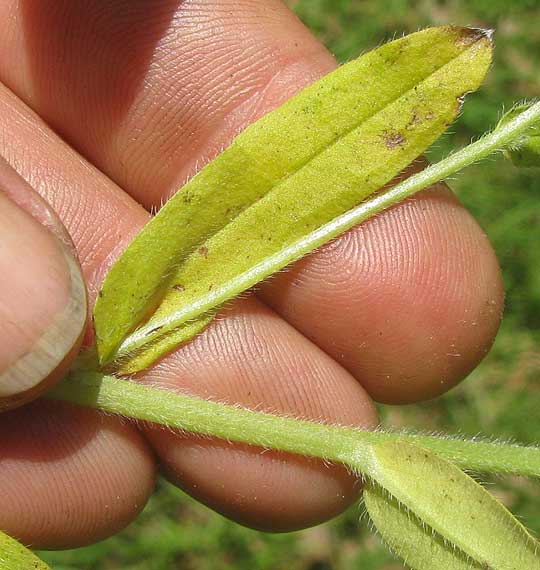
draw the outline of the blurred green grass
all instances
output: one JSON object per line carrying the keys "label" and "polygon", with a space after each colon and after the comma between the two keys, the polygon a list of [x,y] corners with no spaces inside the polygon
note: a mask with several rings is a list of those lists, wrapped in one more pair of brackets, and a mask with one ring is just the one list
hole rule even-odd
{"label": "blurred green grass", "polygon": [[[504,322],[492,352],[464,384],[438,400],[414,406],[380,409],[386,426],[475,435],[480,433],[527,442],[540,441],[540,176],[533,171],[518,171],[498,157],[478,165],[459,175],[451,184],[462,201],[472,211],[492,241],[502,266],[507,292],[507,307]],[[40,554],[57,570],[226,570],[230,569],[277,570],[399,570],[403,568],[369,532],[359,505],[330,523],[298,533],[271,535],[245,529],[204,508],[167,483],[160,482],[158,490],[138,520],[117,536],[87,548],[62,552]],[[384,3],[370,0],[292,0],[288,2],[342,63],[397,35],[430,25],[455,24],[496,29],[496,50],[494,66],[483,90],[468,99],[460,120],[429,154],[438,160],[452,148],[462,146],[497,122],[502,108],[525,98],[540,97],[540,3],[536,0],[422,0],[415,2],[388,0]],[[490,480],[490,488],[536,532],[540,532],[540,487],[537,483],[516,477]]]}

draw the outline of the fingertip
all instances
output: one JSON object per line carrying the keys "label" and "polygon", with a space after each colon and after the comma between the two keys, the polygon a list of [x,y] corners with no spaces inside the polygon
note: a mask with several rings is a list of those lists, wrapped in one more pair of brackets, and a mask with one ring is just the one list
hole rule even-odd
{"label": "fingertip", "polygon": [[366,270],[379,297],[366,312],[363,335],[369,349],[351,354],[348,367],[376,401],[387,404],[410,404],[438,397],[459,384],[484,358],[493,344],[502,319],[504,292],[500,267],[489,240],[476,221],[445,185],[438,185],[386,213],[386,221],[373,220],[371,237],[378,245],[381,255],[379,270]]}
{"label": "fingertip", "polygon": [[369,220],[293,267],[290,271],[267,283],[261,292],[265,301],[348,370],[376,401],[387,404],[408,404],[437,397],[455,386],[469,374],[489,351],[498,330],[502,315],[504,294],[499,264],[487,237],[470,214],[444,185],[437,185]]}
{"label": "fingertip", "polygon": [[237,444],[190,435],[166,434],[162,433],[150,438],[159,451],[165,476],[173,483],[207,506],[226,517],[249,528],[261,531],[278,533],[298,531],[324,522],[340,514],[359,499],[362,488],[360,479],[341,465],[325,463],[317,459]]}
{"label": "fingertip", "polygon": [[65,232],[52,211],[34,191],[4,162],[0,162],[0,217],[2,221],[0,228],[0,337],[0,410],[15,407],[34,398],[61,377],[78,351],[86,322],[86,292],[79,266],[68,243]]}
{"label": "fingertip", "polygon": [[35,548],[52,549],[76,548],[104,539],[119,531],[132,521],[143,508],[154,488],[156,467],[149,445],[130,423],[87,409],[80,408],[61,402],[43,399],[0,415],[0,428],[3,434],[0,444],[0,487],[2,491],[2,509],[0,513],[0,526],[6,533]]}

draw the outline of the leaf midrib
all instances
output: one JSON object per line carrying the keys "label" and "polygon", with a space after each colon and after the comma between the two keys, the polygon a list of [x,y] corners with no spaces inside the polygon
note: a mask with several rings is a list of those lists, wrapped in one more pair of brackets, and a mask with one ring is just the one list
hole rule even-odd
{"label": "leaf midrib", "polygon": [[[381,105],[372,113],[342,132],[331,140],[331,142],[315,152],[307,159],[300,162],[298,168],[277,180],[268,191],[252,202],[235,216],[229,223],[233,223],[235,219],[242,215],[274,192],[291,178],[297,175],[320,156],[329,150],[350,134],[361,127],[366,122],[374,119],[387,108],[403,97],[414,90],[416,86],[422,84],[434,75],[438,73],[453,62],[463,57],[471,49],[473,49],[485,36],[478,36],[478,38],[455,56],[450,58],[430,73],[423,76],[421,80],[409,83],[407,87]],[[123,359],[130,352],[121,350],[123,346],[130,345],[129,340],[140,338],[142,333],[149,343],[159,339],[168,331],[178,328],[187,322],[197,318],[188,319],[181,319],[177,325],[171,326],[171,320],[166,319],[167,331],[162,331],[158,323],[148,326],[148,322],[138,327],[124,339],[109,362],[115,362],[120,354]],[[188,260],[201,246],[227,226],[222,226],[219,230],[207,236],[194,247],[192,253],[184,257],[184,262]],[[160,328],[154,334],[150,332],[155,325]],[[145,328],[150,328],[149,334],[144,335]],[[245,152],[245,148],[239,144],[238,148]],[[170,282],[174,282],[175,274],[172,274]],[[146,344],[139,348],[144,349]],[[220,306],[216,303],[215,307]]]}

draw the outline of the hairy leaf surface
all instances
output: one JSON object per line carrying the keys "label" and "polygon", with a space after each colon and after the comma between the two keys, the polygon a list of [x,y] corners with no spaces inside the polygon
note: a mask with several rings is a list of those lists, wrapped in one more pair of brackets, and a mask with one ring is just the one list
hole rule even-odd
{"label": "hairy leaf surface", "polygon": [[371,483],[364,488],[363,495],[365,507],[374,525],[384,540],[395,554],[399,556],[409,567],[415,570],[485,570],[486,567],[476,562],[436,533],[405,507],[394,499],[377,484]]}
{"label": "hairy leaf surface", "polygon": [[492,60],[490,35],[480,30],[453,27],[431,28],[389,43],[337,69],[243,131],[224,152],[202,170],[171,199],[134,240],[108,274],[93,312],[100,363],[117,360],[123,373],[140,370],[202,329],[212,318],[210,313],[198,315],[186,325],[186,308],[196,304],[236,276],[354,206],[388,182],[439,137],[458,114],[464,94],[478,88]]}
{"label": "hairy leaf surface", "polygon": [[[389,442],[373,445],[373,461],[370,476],[387,492],[403,506],[413,513],[424,526],[419,527],[429,534],[434,532],[449,544],[468,556],[484,569],[499,570],[540,569],[539,544],[505,507],[473,479],[451,463],[418,446],[402,443]],[[387,520],[382,520],[380,534],[391,536],[390,542],[396,552],[410,550],[410,537],[404,532],[401,544],[397,545],[399,538]],[[423,553],[418,553],[418,560],[427,560],[429,550],[434,548],[433,543],[424,538],[417,543],[417,549],[424,549]],[[443,567],[420,565],[418,569]],[[443,558],[446,552],[436,549]],[[379,517],[375,514],[375,526]],[[366,503],[369,509],[370,497]]]}
{"label": "hairy leaf surface", "polygon": [[4,533],[0,532],[0,570],[50,570],[49,566],[21,544],[17,541]]}

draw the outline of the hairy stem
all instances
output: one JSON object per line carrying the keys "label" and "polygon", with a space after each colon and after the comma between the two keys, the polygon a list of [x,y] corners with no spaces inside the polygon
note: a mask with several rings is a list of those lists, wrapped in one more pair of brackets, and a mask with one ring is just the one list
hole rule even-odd
{"label": "hairy stem", "polygon": [[47,397],[101,410],[112,413],[177,429],[237,442],[313,457],[344,464],[357,472],[371,475],[371,444],[387,441],[405,441],[426,448],[464,468],[484,472],[498,472],[538,477],[540,473],[540,449],[496,442],[478,442],[422,435],[353,429],[257,412],[243,408],[149,387],[144,385],[95,372],[77,371],[47,393]]}
{"label": "hairy stem", "polygon": [[[370,475],[372,459],[371,445],[384,441],[409,441],[428,449],[466,469],[488,472],[499,472],[540,477],[540,449],[496,442],[482,442],[432,436],[353,429],[267,414],[149,387],[93,371],[76,370],[65,380],[48,393],[47,397],[94,408],[135,419],[232,441],[314,457],[345,464],[355,471]],[[170,331],[218,306],[357,224],[494,152],[502,150],[527,135],[528,130],[540,121],[540,101],[474,143],[371,199],[268,258],[194,303],[171,315],[164,328]],[[148,332],[143,327],[121,348],[124,353],[136,350],[141,342],[148,342]]]}

